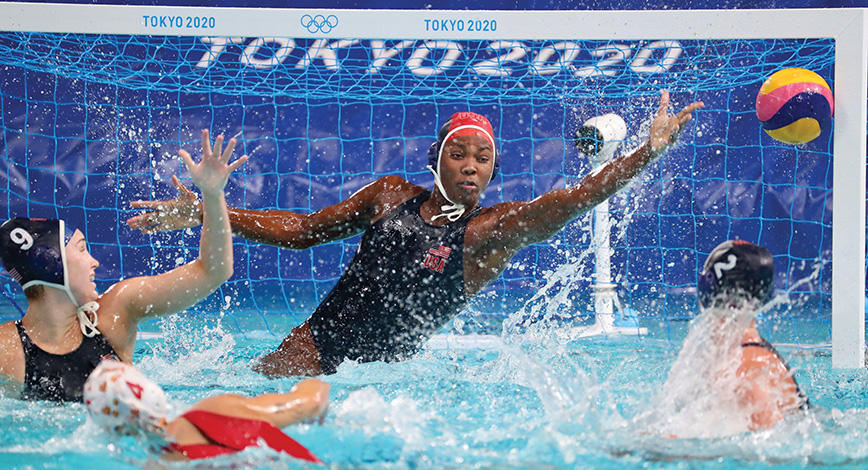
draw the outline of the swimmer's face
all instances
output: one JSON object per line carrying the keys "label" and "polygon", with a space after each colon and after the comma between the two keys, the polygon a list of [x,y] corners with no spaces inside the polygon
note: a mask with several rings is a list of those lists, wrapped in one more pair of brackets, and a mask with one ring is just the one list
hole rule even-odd
{"label": "swimmer's face", "polygon": [[487,186],[494,168],[494,150],[488,139],[474,135],[464,135],[452,138],[443,144],[443,148],[439,170],[442,184],[452,200],[470,207],[474,205]]}
{"label": "swimmer's face", "polygon": [[166,434],[165,427],[167,423],[166,418],[154,418],[154,423],[148,422],[143,423],[135,422],[129,422],[119,425],[113,427],[112,430],[119,435],[124,436],[156,435],[161,436]]}
{"label": "swimmer's face", "polygon": [[80,305],[95,300],[99,296],[96,290],[95,277],[95,270],[100,264],[92,257],[87,248],[87,245],[83,234],[77,229],[66,246],[66,257],[70,289]]}

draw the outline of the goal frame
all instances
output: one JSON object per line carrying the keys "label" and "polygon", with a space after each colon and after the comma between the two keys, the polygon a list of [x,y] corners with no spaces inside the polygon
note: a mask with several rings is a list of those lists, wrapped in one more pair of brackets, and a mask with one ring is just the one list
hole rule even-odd
{"label": "goal frame", "polygon": [[[747,10],[674,10],[586,11],[384,10],[236,8],[51,4],[0,2],[0,30],[28,32],[198,36],[230,36],[245,35],[261,37],[489,40],[554,39],[599,40],[613,39],[638,40],[658,38],[691,40],[712,39],[761,39],[832,38],[835,42],[835,105],[833,155],[832,287],[832,367],[837,368],[860,368],[865,366],[865,287],[866,173],[866,106],[868,102],[868,39],[866,35],[866,8]],[[496,20],[496,31],[432,30],[430,21]],[[304,15],[335,15],[341,22],[333,28],[323,28],[313,33],[301,25]],[[214,29],[194,29],[165,18],[214,17]],[[145,18],[164,18],[156,23]]]}

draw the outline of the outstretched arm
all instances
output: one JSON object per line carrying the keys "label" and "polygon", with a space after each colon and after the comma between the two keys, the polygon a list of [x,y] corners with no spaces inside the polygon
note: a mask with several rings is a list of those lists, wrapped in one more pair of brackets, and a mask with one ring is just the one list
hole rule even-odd
{"label": "outstretched arm", "polygon": [[216,412],[224,415],[265,420],[278,427],[284,427],[290,424],[311,419],[322,418],[327,409],[329,401],[329,385],[317,379],[308,379],[297,384],[288,393],[278,394],[266,394],[248,398],[232,394],[224,394],[201,400],[190,409]]}
{"label": "outstretched arm", "polygon": [[[316,245],[349,237],[364,231],[376,217],[391,210],[391,208],[418,193],[421,189],[396,176],[386,176],[362,188],[346,200],[310,214],[303,214],[282,210],[252,210],[229,208],[229,217],[233,233],[253,241],[294,249],[305,249]],[[127,222],[130,227],[148,233],[185,228],[198,225],[201,218],[200,206],[195,195],[173,177],[179,196],[175,199],[163,201],[136,201],[131,203],[132,207],[150,210],[131,218]]]}
{"label": "outstretched arm", "polygon": [[203,225],[200,238],[198,258],[192,262],[155,276],[136,277],[118,283],[102,296],[112,306],[100,305],[114,311],[126,311],[126,326],[128,335],[134,335],[138,321],[145,316],[175,313],[191,306],[212,292],[233,274],[233,258],[231,234],[223,190],[231,173],[248,159],[246,155],[229,164],[236,140],[230,140],[224,152],[222,135],[216,138],[212,149],[208,131],[202,130],[202,161],[196,164],[184,149],[178,153],[190,171],[191,177],[202,193],[201,205]]}
{"label": "outstretched arm", "polygon": [[702,102],[692,103],[673,116],[668,114],[669,94],[663,90],[658,109],[652,122],[648,141],[631,154],[610,161],[594,170],[577,185],[571,188],[553,190],[529,202],[519,202],[507,203],[498,208],[500,215],[496,229],[500,236],[499,243],[504,243],[507,247],[515,249],[546,240],[560,230],[569,222],[608,198],[625,185],[676,141],[685,124],[691,119],[693,111],[703,106]]}

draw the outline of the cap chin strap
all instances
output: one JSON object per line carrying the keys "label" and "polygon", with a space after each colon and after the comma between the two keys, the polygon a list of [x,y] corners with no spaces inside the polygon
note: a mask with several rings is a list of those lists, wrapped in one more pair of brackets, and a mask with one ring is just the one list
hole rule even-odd
{"label": "cap chin strap", "polygon": [[441,217],[446,217],[450,222],[454,222],[460,218],[464,213],[466,209],[465,205],[452,201],[447,194],[442,184],[439,173],[436,171],[429,165],[426,167],[434,174],[434,181],[441,194],[452,205],[442,205],[440,209],[442,213],[433,217],[432,220],[433,221]]}
{"label": "cap chin strap", "polygon": [[[77,315],[82,333],[87,337],[91,337],[102,333],[97,329],[98,319],[97,310],[99,309],[99,305],[96,301],[91,301],[77,308]],[[88,313],[93,314],[93,321],[91,321]]]}
{"label": "cap chin strap", "polygon": [[[66,293],[77,307],[76,313],[82,334],[87,337],[93,337],[101,332],[97,329],[99,304],[95,301],[91,301],[79,306],[71,291],[68,287],[63,287]],[[92,322],[88,313],[93,314],[93,320]]]}
{"label": "cap chin strap", "polygon": [[[63,285],[58,287],[65,291],[75,306],[77,307],[76,314],[82,334],[87,337],[91,337],[102,333],[97,329],[98,319],[97,311],[100,305],[94,301],[90,301],[81,306],[71,291],[69,284],[69,273],[67,267],[65,246],[67,245],[67,233],[65,221],[60,220],[61,237],[60,242],[63,244],[59,247],[62,261],[63,275]],[[91,321],[88,312],[93,314],[93,321]],[[72,231],[68,237],[70,240],[72,236]]]}
{"label": "cap chin strap", "polygon": [[[489,138],[492,146],[492,161],[496,156],[493,137],[484,128],[474,125],[460,125],[452,130],[444,137],[441,145],[438,151],[437,170],[428,165],[427,168],[433,173],[435,185],[443,196],[452,205],[442,205],[440,209],[442,213],[431,218],[432,222],[441,217],[446,217],[450,222],[454,222],[460,218],[466,211],[466,205],[454,202],[448,195],[442,183],[439,173],[439,168],[446,142],[458,131],[466,129],[473,129],[483,133]],[[491,175],[489,175],[489,180],[486,185],[491,181]]]}

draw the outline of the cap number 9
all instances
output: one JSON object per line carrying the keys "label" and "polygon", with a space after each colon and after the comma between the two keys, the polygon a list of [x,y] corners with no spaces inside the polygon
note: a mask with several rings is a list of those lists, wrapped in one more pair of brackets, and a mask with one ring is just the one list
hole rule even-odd
{"label": "cap number 9", "polygon": [[10,232],[10,238],[12,242],[20,246],[21,250],[28,250],[33,244],[33,237],[25,230],[19,227],[14,229]]}

